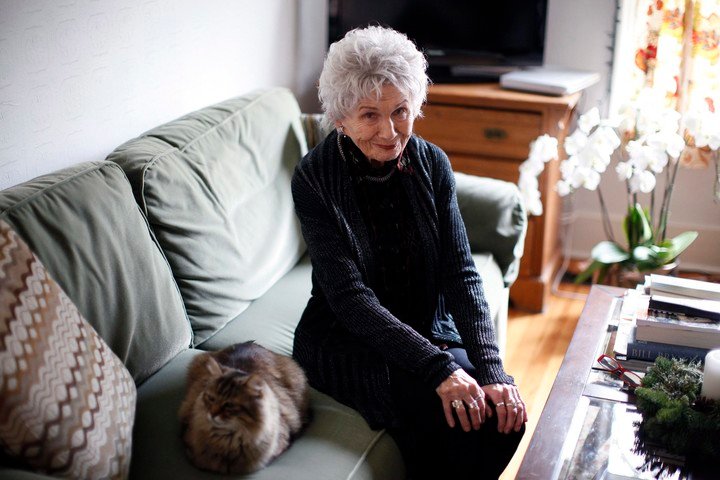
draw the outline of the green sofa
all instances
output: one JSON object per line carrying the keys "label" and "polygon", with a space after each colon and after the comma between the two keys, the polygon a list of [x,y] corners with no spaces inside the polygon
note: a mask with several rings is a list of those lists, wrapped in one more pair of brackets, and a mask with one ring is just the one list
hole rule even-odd
{"label": "green sofa", "polygon": [[[260,90],[211,106],[158,127],[118,147],[106,160],[79,164],[0,192],[0,216],[24,239],[83,314],[126,366],[138,386],[130,477],[154,479],[219,478],[193,468],[184,455],[177,412],[184,393],[186,368],[196,354],[251,339],[277,352],[291,355],[294,330],[311,292],[310,265],[292,204],[290,181],[295,165],[319,136],[317,116],[302,115],[292,94],[282,87]],[[313,420],[300,438],[269,467],[248,477],[255,479],[399,479],[405,475],[399,451],[387,433],[371,430],[357,412],[314,390],[312,394]],[[458,199],[495,322],[499,343],[504,348],[509,286],[516,277],[527,223],[516,187],[506,182],[457,174]],[[0,478],[39,478],[43,476],[5,467],[0,469]]]}

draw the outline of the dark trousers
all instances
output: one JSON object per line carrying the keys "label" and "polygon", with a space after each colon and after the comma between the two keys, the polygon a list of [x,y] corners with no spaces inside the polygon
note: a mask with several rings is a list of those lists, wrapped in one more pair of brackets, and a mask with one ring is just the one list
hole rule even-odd
{"label": "dark trousers", "polygon": [[[393,395],[400,426],[388,430],[397,443],[402,453],[408,473],[408,478],[413,480],[428,479],[496,479],[503,471],[514,454],[525,430],[524,425],[520,432],[503,433],[497,432],[497,413],[487,419],[479,430],[463,431],[457,419],[455,428],[448,427],[440,398],[434,390],[403,372],[395,371],[393,375]],[[473,377],[476,370],[469,361],[465,349],[451,348],[450,352],[454,355],[457,362]]]}

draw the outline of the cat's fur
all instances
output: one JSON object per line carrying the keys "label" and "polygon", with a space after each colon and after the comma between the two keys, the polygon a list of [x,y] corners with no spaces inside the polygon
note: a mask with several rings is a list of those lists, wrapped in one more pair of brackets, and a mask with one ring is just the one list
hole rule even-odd
{"label": "cat's fur", "polygon": [[192,462],[199,468],[222,473],[248,473],[261,469],[289,447],[291,441],[308,421],[309,407],[309,395],[307,379],[302,369],[289,357],[277,354],[251,341],[232,346],[217,352],[207,352],[196,357],[189,366],[187,378],[187,393],[179,411],[186,451]]}

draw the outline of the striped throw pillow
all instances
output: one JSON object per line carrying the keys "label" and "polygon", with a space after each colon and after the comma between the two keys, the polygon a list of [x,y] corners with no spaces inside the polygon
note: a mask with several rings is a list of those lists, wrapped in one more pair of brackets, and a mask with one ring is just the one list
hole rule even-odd
{"label": "striped throw pillow", "polygon": [[0,448],[19,464],[38,472],[69,478],[127,478],[130,463],[132,427],[135,413],[136,391],[131,375],[59,286],[52,280],[39,260],[8,224],[0,220]]}

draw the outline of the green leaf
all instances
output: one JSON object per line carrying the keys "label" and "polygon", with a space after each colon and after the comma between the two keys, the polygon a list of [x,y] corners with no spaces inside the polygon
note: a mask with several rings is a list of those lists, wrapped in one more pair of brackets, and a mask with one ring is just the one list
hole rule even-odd
{"label": "green leaf", "polygon": [[[670,259],[658,257],[657,247],[653,245],[649,246],[640,245],[633,249],[632,256],[632,263],[641,271],[653,270],[658,268],[665,264]],[[660,250],[668,250],[663,248]],[[664,257],[667,257],[666,253]]]}
{"label": "green leaf", "polygon": [[671,260],[675,258],[694,242],[698,235],[698,231],[686,231],[673,238],[669,240],[670,246],[668,247],[670,259]]}
{"label": "green leaf", "polygon": [[584,282],[590,278],[594,273],[596,271],[601,268],[606,267],[606,265],[602,263],[597,261],[593,261],[587,268],[576,276],[574,283],[579,284]]}
{"label": "green leaf", "polygon": [[628,244],[630,250],[639,245],[643,245],[652,241],[653,235],[649,213],[643,209],[639,202],[633,206],[628,208],[628,213],[625,218],[623,224],[623,229],[625,233]]}
{"label": "green leaf", "polygon": [[602,264],[609,265],[622,262],[631,258],[630,253],[624,250],[621,246],[614,242],[610,241],[601,241],[592,249],[591,254],[593,260]]}
{"label": "green leaf", "polygon": [[670,242],[669,240],[665,240],[661,245],[651,245],[649,248],[653,251],[653,255],[656,259],[664,264],[671,260],[672,260],[671,248],[669,248]]}
{"label": "green leaf", "polygon": [[635,263],[649,262],[653,261],[656,257],[655,253],[652,248],[644,245],[639,245],[632,250],[632,261]]}

